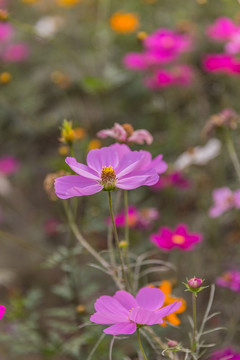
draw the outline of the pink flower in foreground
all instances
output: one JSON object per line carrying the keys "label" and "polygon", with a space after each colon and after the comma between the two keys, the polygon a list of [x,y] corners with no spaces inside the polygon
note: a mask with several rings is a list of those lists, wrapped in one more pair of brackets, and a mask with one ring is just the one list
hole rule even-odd
{"label": "pink flower in foreground", "polygon": [[128,190],[134,189],[144,185],[150,186],[154,184],[158,181],[158,175],[155,169],[142,169],[141,166],[143,155],[137,151],[131,151],[122,156],[111,147],[105,147],[89,151],[87,158],[87,165],[82,164],[77,162],[75,158],[67,157],[65,161],[78,175],[71,175],[60,177],[55,180],[55,189],[56,195],[60,198],[65,199],[77,196],[91,195],[101,191],[102,190],[111,191],[117,188]]}
{"label": "pink flower in foreground", "polygon": [[231,290],[236,292],[240,292],[240,272],[232,270],[231,270],[224,272],[221,276],[216,279],[216,283],[217,285],[231,289]]}
{"label": "pink flower in foreground", "polygon": [[0,318],[1,320],[4,315],[6,308],[2,305],[0,305]]}
{"label": "pink flower in foreground", "polygon": [[[144,229],[149,227],[153,221],[157,219],[159,216],[159,211],[155,208],[143,208],[139,210],[134,206],[129,206],[128,213],[128,221],[129,227],[134,228],[140,228],[140,229],[144,228]],[[125,214],[123,210],[122,212],[116,215],[115,218],[115,222],[117,227],[124,227],[126,223]],[[110,223],[110,218],[108,219],[109,223]]]}
{"label": "pink flower in foreground", "polygon": [[203,60],[203,65],[205,70],[209,72],[216,72],[230,74],[236,74],[240,73],[240,61],[235,58],[231,55],[225,54],[213,54],[211,55],[207,55]]}
{"label": "pink flower in foreground", "polygon": [[123,335],[132,334],[136,331],[138,326],[161,324],[163,323],[163,318],[175,312],[181,306],[181,302],[177,301],[167,306],[163,307],[165,296],[161,290],[156,288],[145,287],[140,289],[135,298],[128,292],[124,291],[117,291],[114,296],[102,296],[98,298],[94,305],[96,312],[91,316],[90,321],[98,324],[107,325],[112,325],[104,330],[104,333],[112,335]]}
{"label": "pink flower in foreground", "polygon": [[210,208],[209,212],[209,216],[213,218],[219,217],[221,215],[225,212],[233,208],[240,209],[240,190],[236,190],[235,192],[231,191],[230,189],[226,187],[222,187],[222,188],[215,189],[213,192],[213,197],[214,205]]}
{"label": "pink flower in foreground", "polygon": [[216,20],[214,24],[208,27],[206,31],[208,36],[217,41],[226,41],[230,40],[233,34],[239,29],[234,23],[232,20],[226,17],[221,17]]}
{"label": "pink flower in foreground", "polygon": [[189,233],[186,224],[178,224],[175,230],[171,230],[170,228],[166,227],[161,227],[158,231],[150,236],[150,240],[158,247],[164,250],[168,251],[173,249],[177,247],[183,250],[193,250],[196,244],[202,241],[202,235],[199,233]]}
{"label": "pink flower in foreground", "polygon": [[228,347],[221,350],[215,351],[213,352],[210,358],[210,360],[240,360],[240,353],[235,351],[233,348],[229,347]]}
{"label": "pink flower in foreground", "polygon": [[102,130],[97,133],[97,136],[101,138],[111,137],[121,142],[143,144],[145,143],[149,145],[152,143],[153,139],[152,135],[146,130],[145,129],[135,130],[133,128],[130,124],[126,124],[120,125],[119,123],[115,123],[113,127],[114,128]]}
{"label": "pink flower in foreground", "polygon": [[6,23],[1,22],[0,25],[0,41],[3,42],[9,41],[13,34],[13,29],[11,25],[12,24]]}
{"label": "pink flower in foreground", "polygon": [[9,175],[13,174],[17,172],[19,168],[19,161],[15,158],[11,156],[7,155],[0,157],[0,174],[3,175]]}
{"label": "pink flower in foreground", "polygon": [[2,59],[6,62],[12,63],[16,63],[24,61],[29,57],[29,49],[27,45],[23,43],[17,43],[9,45],[8,45],[1,55]]}

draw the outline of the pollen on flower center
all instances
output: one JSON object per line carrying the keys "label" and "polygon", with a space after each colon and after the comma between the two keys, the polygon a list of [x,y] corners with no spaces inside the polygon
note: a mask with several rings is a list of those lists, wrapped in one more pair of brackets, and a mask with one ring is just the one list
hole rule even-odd
{"label": "pollen on flower center", "polygon": [[104,166],[102,169],[101,176],[101,183],[104,187],[105,190],[112,190],[115,188],[116,176],[115,170],[114,170],[112,166],[107,166],[109,167]]}
{"label": "pollen on flower center", "polygon": [[182,244],[185,242],[185,237],[180,235],[173,235],[172,237],[172,241],[173,243],[181,245]]}

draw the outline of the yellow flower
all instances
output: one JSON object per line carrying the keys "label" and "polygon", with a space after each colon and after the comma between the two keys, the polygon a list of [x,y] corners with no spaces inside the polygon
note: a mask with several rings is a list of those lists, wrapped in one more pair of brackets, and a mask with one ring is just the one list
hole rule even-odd
{"label": "yellow flower", "polygon": [[90,141],[88,145],[88,151],[95,149],[96,149],[100,148],[102,144],[101,143],[98,139],[94,139]]}
{"label": "yellow flower", "polygon": [[78,127],[74,129],[74,135],[76,140],[80,140],[86,137],[86,133],[85,129],[81,128],[82,127]]}
{"label": "yellow flower", "polygon": [[81,0],[57,0],[57,5],[64,7],[72,7],[78,4],[78,2],[79,4]]}
{"label": "yellow flower", "polygon": [[0,83],[5,84],[9,83],[12,79],[12,75],[8,72],[4,72],[0,73]]}
{"label": "yellow flower", "polygon": [[137,39],[141,41],[142,41],[149,35],[144,31],[139,31],[137,34]]}
{"label": "yellow flower", "polygon": [[163,319],[164,321],[162,325],[163,327],[167,326],[167,322],[171,324],[176,326],[180,324],[181,322],[177,315],[175,314],[178,314],[183,313],[186,309],[186,303],[185,299],[171,296],[172,286],[170,281],[166,280],[165,280],[160,284],[159,289],[163,292],[165,296],[165,300],[163,306],[166,306],[171,304],[177,300],[182,302],[182,303],[179,309],[175,312],[167,316]]}
{"label": "yellow flower", "polygon": [[58,151],[59,155],[64,156],[65,156],[69,155],[70,151],[69,147],[66,145],[61,145],[60,147],[59,145]]}
{"label": "yellow flower", "polygon": [[123,33],[130,33],[136,31],[139,26],[139,19],[136,13],[128,13],[120,12],[120,11],[113,14],[110,19],[110,25],[112,29],[116,32]]}

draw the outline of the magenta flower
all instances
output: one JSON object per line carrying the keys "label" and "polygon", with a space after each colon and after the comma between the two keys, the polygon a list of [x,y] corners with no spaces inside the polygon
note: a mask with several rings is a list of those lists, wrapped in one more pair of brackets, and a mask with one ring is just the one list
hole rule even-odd
{"label": "magenta flower", "polygon": [[188,280],[187,284],[188,284],[190,288],[195,289],[197,289],[201,287],[203,282],[203,280],[198,278],[194,278],[196,277],[192,278],[189,280]]}
{"label": "magenta flower", "polygon": [[208,36],[217,41],[226,41],[230,40],[233,35],[240,29],[236,26],[232,20],[226,17],[221,17],[216,20],[214,24],[208,27],[206,31]]}
{"label": "magenta flower", "polygon": [[2,305],[0,305],[0,318],[1,320],[4,315],[6,308]]}
{"label": "magenta flower", "polygon": [[168,315],[174,313],[181,306],[181,302],[177,301],[167,306],[163,307],[165,296],[161,290],[156,288],[145,287],[140,289],[135,298],[129,293],[125,291],[117,291],[114,296],[102,296],[96,301],[94,306],[96,311],[89,320],[95,323],[105,325],[112,325],[104,330],[104,333],[112,335],[123,335],[132,334],[136,331],[138,326],[161,324],[163,323],[163,318]]}
{"label": "magenta flower", "polygon": [[196,244],[202,241],[202,235],[199,233],[189,233],[186,224],[178,224],[175,230],[171,230],[170,228],[166,227],[162,227],[155,233],[150,236],[150,240],[158,247],[166,251],[172,250],[172,249],[177,247],[184,251],[189,250],[193,250]]}
{"label": "magenta flower", "polygon": [[28,46],[24,43],[14,43],[16,44],[11,44],[7,46],[4,50],[1,55],[2,59],[6,62],[12,63],[16,63],[25,61],[29,56],[29,50]]}
{"label": "magenta flower", "polygon": [[194,76],[193,68],[187,65],[177,65],[169,69],[160,69],[154,72],[152,76],[146,78],[145,81],[146,86],[152,89],[156,89],[165,88],[170,86],[177,85],[187,86],[191,84],[193,80]]}
{"label": "magenta flower", "polygon": [[119,123],[115,123],[113,127],[114,128],[102,130],[97,133],[97,136],[101,138],[111,137],[121,142],[143,144],[145,143],[149,145],[152,143],[153,139],[152,135],[146,130],[145,129],[135,130],[134,132],[134,130],[130,124],[128,124],[120,125]]}
{"label": "magenta flower", "polygon": [[[134,206],[129,206],[128,211],[128,223],[129,227],[134,228],[146,229],[147,228],[151,225],[151,223],[159,217],[159,211],[155,208],[143,208],[139,210]],[[121,213],[115,215],[115,223],[117,227],[124,227],[126,224],[125,214],[123,210]],[[110,217],[107,222],[110,223]]]}
{"label": "magenta flower", "polygon": [[10,40],[13,34],[13,29],[11,25],[12,24],[6,23],[1,22],[0,25],[0,41],[2,42],[6,42]]}
{"label": "magenta flower", "polygon": [[15,158],[9,155],[5,155],[0,158],[0,175],[11,175],[17,172],[19,168],[20,165],[18,160]]}
{"label": "magenta flower", "polygon": [[164,176],[160,177],[158,182],[154,185],[152,187],[153,190],[163,189],[164,188],[171,187],[175,187],[183,189],[189,188],[191,185],[189,180],[179,171],[175,171],[169,173]]}
{"label": "magenta flower", "polygon": [[205,70],[209,72],[214,72],[230,74],[239,74],[240,72],[240,61],[235,58],[234,56],[227,54],[213,54],[211,55],[206,55],[204,59],[203,60],[203,65]]}
{"label": "magenta flower", "polygon": [[217,285],[231,289],[231,290],[236,292],[240,292],[240,272],[232,270],[231,270],[224,272],[221,276],[216,279],[216,283]]}
{"label": "magenta flower", "polygon": [[210,360],[240,360],[240,353],[235,351],[233,348],[229,347],[228,347],[221,350],[215,351],[213,352],[210,358]]}
{"label": "magenta flower", "polygon": [[209,216],[213,218],[219,217],[221,215],[225,212],[233,208],[240,209],[240,189],[235,191],[235,192],[231,191],[230,189],[226,187],[222,187],[222,188],[215,189],[213,192],[213,199],[214,203],[212,207],[210,208],[209,212]]}
{"label": "magenta flower", "polygon": [[122,189],[129,190],[137,188],[143,185],[151,186],[158,181],[158,175],[155,169],[142,169],[141,166],[143,155],[137,151],[131,151],[122,156],[110,146],[99,149],[91,150],[87,156],[87,165],[82,164],[77,162],[75,158],[67,157],[65,161],[78,175],[71,175],[60,177],[55,180],[55,189],[56,195],[60,198],[65,199],[77,196],[91,195],[101,191],[102,190],[111,191],[117,188]]}

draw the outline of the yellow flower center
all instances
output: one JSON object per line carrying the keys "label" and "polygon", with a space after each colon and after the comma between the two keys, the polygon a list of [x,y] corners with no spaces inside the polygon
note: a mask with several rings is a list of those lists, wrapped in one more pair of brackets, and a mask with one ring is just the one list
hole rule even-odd
{"label": "yellow flower center", "polygon": [[133,126],[127,123],[126,123],[122,125],[123,129],[126,131],[127,137],[130,137],[134,132],[134,128],[132,127]]}
{"label": "yellow flower center", "polygon": [[114,189],[115,187],[116,179],[116,175],[115,171],[112,166],[108,166],[107,168],[106,166],[102,168],[101,177],[101,183],[104,187],[104,190],[110,191]]}
{"label": "yellow flower center", "polygon": [[185,237],[180,235],[173,235],[172,237],[172,241],[173,243],[181,245],[182,244],[185,242]]}

